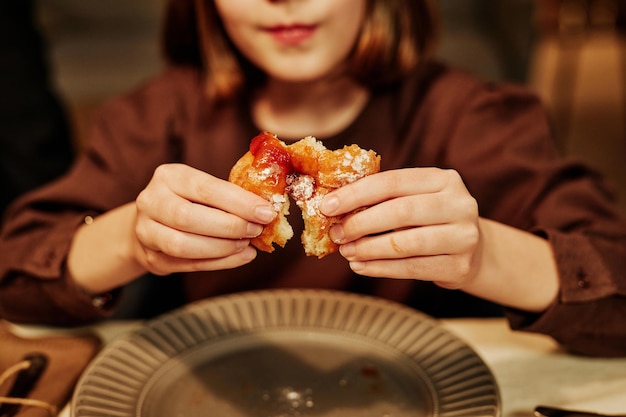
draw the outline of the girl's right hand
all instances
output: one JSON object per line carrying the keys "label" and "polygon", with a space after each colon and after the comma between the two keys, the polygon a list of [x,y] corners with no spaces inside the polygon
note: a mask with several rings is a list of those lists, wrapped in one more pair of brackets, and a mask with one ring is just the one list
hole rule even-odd
{"label": "girl's right hand", "polygon": [[256,257],[256,251],[250,244],[250,239],[260,234],[264,225],[272,221],[276,214],[268,201],[234,184],[188,166],[180,164],[166,164],[158,167],[149,183],[136,199],[136,213],[135,230],[136,240],[135,255],[139,263],[148,271],[158,275],[165,275],[171,273],[234,268],[248,263]]}

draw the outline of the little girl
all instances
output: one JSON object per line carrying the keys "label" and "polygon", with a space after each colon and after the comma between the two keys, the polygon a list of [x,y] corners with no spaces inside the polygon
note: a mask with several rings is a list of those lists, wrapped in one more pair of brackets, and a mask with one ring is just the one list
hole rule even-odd
{"label": "little girl", "polygon": [[[112,315],[123,287],[147,273],[179,277],[187,301],[242,290],[288,287],[315,287],[367,293],[399,301],[436,316],[506,314],[513,329],[547,333],[573,352],[597,355],[626,355],[626,225],[600,176],[579,163],[558,157],[546,115],[536,97],[519,86],[489,84],[434,61],[430,54],[437,29],[432,11],[427,0],[170,0],[164,42],[168,64],[162,73],[136,90],[103,106],[86,150],[66,177],[23,197],[12,208],[4,224],[0,242],[0,315],[13,321],[79,324]],[[259,131],[271,131],[287,143],[312,134],[332,150],[353,143],[382,155],[381,171],[328,194],[321,205],[325,215],[341,215],[361,208],[330,230],[341,251],[320,260],[305,256],[297,238],[272,253],[257,252],[249,243],[276,214],[269,202],[227,181],[229,170]],[[297,208],[293,207],[290,221],[297,237],[302,227]]]}

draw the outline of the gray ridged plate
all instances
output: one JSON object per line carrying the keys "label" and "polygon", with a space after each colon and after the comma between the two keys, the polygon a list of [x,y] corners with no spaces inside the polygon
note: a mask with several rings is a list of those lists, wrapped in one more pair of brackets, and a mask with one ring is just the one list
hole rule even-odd
{"label": "gray ridged plate", "polygon": [[406,307],[380,299],[344,293],[313,290],[280,290],[255,292],[221,297],[196,303],[154,320],[139,330],[108,345],[93,361],[80,379],[72,401],[71,415],[75,417],[192,417],[196,416],[239,417],[344,417],[499,417],[501,407],[497,385],[488,367],[472,349],[429,317]]}

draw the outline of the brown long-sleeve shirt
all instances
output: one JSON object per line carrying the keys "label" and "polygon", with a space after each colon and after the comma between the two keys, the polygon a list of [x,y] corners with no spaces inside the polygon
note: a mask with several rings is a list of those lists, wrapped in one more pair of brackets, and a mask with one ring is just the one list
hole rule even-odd
{"label": "brown long-sleeve shirt", "polygon": [[[329,149],[352,143],[377,151],[382,157],[382,170],[406,167],[433,166],[456,169],[479,204],[480,215],[543,236],[551,243],[558,266],[561,288],[558,299],[546,312],[536,315],[508,309],[504,311],[514,329],[547,333],[573,352],[597,355],[626,355],[626,224],[601,176],[579,162],[560,158],[555,151],[546,114],[535,96],[518,86],[486,84],[468,75],[432,63],[399,86],[376,92],[357,119],[336,137],[321,138]],[[92,300],[74,285],[64,266],[73,233],[87,215],[94,216],[135,199],[161,163],[181,162],[226,179],[233,164],[245,151],[258,129],[251,119],[245,94],[214,108],[205,102],[201,77],[193,68],[170,68],[138,90],[105,104],[94,126],[88,147],[67,176],[20,199],[7,215],[0,239],[0,315],[16,322],[44,322],[68,325],[93,321],[111,314],[110,309],[93,307]],[[282,287],[317,287],[369,293],[402,302],[435,316],[476,316],[502,313],[498,307],[458,291],[450,291],[419,281],[364,278],[351,272],[346,261],[336,253],[321,260],[304,256],[298,237],[271,254],[262,253],[250,264],[237,269],[181,275],[187,301],[242,290]],[[291,220],[297,236],[300,231],[299,214],[294,208]]]}

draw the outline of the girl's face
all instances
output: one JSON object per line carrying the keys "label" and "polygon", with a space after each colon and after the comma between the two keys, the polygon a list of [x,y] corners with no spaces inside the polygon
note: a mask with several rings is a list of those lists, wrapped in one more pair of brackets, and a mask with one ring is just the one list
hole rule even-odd
{"label": "girl's face", "polygon": [[318,80],[339,69],[349,54],[359,34],[365,11],[366,0],[214,0],[216,7],[229,36],[240,52],[269,76],[279,80],[291,82],[302,82]]}

